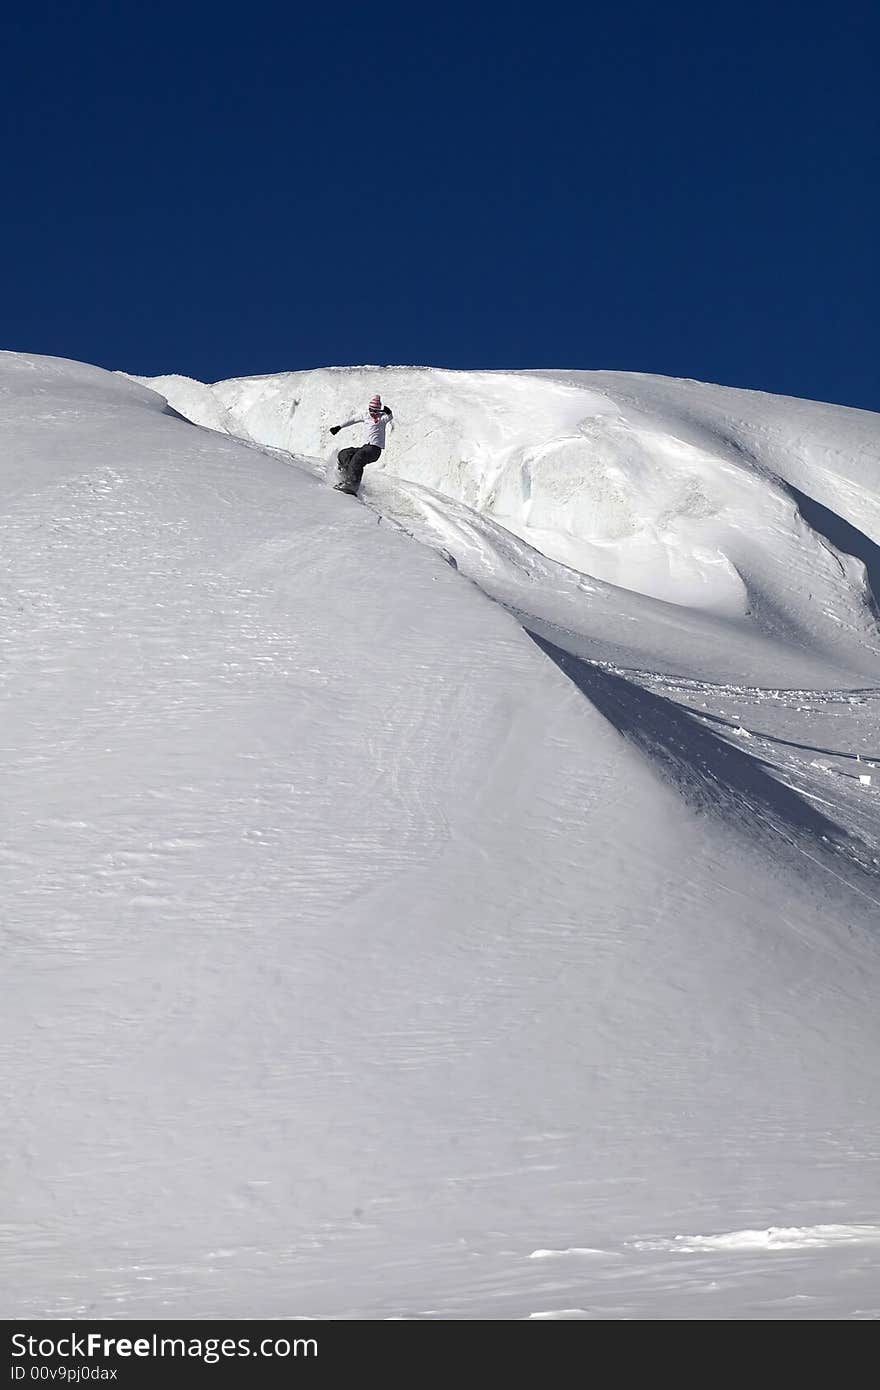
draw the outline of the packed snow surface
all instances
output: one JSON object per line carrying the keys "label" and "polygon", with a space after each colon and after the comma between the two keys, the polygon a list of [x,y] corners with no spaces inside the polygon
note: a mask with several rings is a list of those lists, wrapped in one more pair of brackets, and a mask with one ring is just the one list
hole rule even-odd
{"label": "packed snow surface", "polygon": [[[325,370],[208,385],[171,377],[146,385],[70,361],[0,354],[0,557],[5,1003],[0,1025],[6,1199],[0,1254],[4,1314],[15,1317],[608,1318],[878,1318],[877,1189],[880,1015],[880,659],[875,600],[880,519],[880,416],[817,404],[621,373],[453,373],[407,368]],[[376,389],[394,407],[396,428],[358,503],[325,487],[330,441],[327,427],[359,411]]]}
{"label": "packed snow surface", "polygon": [[[815,609],[833,625],[843,621],[865,626],[865,572],[859,557],[835,554],[799,512],[798,490],[876,536],[880,523],[877,495],[877,420],[869,413],[685,382],[607,372],[543,373],[460,372],[397,368],[393,369],[327,369],[221,382],[211,387],[179,377],[156,378],[152,383],[188,419],[297,454],[322,458],[330,442],[327,428],[361,410],[377,385],[396,416],[393,443],[369,478],[406,480],[441,493],[502,526],[548,558],[600,579],[652,597],[735,618],[770,606],[764,622],[797,624],[807,565]],[[353,431],[337,443],[359,442]]]}

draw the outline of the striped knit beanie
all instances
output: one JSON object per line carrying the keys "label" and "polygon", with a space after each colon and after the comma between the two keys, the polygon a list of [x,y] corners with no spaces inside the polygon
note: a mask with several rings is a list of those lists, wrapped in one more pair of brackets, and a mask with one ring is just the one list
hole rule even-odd
{"label": "striped knit beanie", "polygon": [[373,419],[377,420],[381,412],[382,406],[381,398],[379,394],[375,394],[371,399],[369,403],[369,412]]}

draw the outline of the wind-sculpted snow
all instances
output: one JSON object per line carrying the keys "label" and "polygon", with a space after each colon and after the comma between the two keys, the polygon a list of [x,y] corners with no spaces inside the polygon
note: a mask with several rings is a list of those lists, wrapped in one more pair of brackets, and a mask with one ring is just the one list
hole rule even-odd
{"label": "wind-sculpted snow", "polygon": [[[842,636],[878,652],[876,617],[866,573],[864,548],[880,541],[880,505],[876,497],[880,457],[880,420],[865,412],[693,383],[607,372],[531,373],[449,372],[426,368],[329,369],[219,382],[210,389],[182,378],[156,378],[153,384],[187,417],[299,455],[322,458],[330,445],[328,426],[357,412],[376,388],[394,405],[396,428],[389,449],[369,477],[393,476],[439,493],[500,524],[543,555],[583,574],[660,600],[758,626],[775,640],[823,642],[837,657]],[[819,504],[863,534],[863,548],[827,531],[819,517]]]}
{"label": "wind-sculpted snow", "polygon": [[707,1250],[746,1251],[753,1250],[780,1251],[837,1246],[880,1245],[880,1226],[872,1225],[846,1226],[827,1224],[813,1227],[771,1228],[764,1230],[744,1230],[709,1236],[676,1236],[673,1241],[651,1242],[647,1241],[637,1242],[639,1249],[655,1249],[688,1254]]}
{"label": "wind-sculpted snow", "polygon": [[[872,509],[849,513],[845,499],[869,488],[869,466],[826,435],[826,408],[756,399],[690,384],[386,371],[301,374],[196,391],[211,430],[187,424],[193,400],[76,364],[4,353],[0,360],[0,708],[2,727],[5,1006],[0,1021],[6,1193],[0,1267],[9,1316],[421,1318],[876,1317],[875,1232],[880,967],[878,661],[859,565],[797,513],[792,487],[872,538]],[[628,499],[644,494],[645,536],[571,541],[609,551],[616,578],[584,570],[586,550],[561,558],[495,505],[523,474],[516,450],[541,450],[560,431],[623,468]],[[364,506],[325,487],[326,423],[355,405],[374,379],[402,416],[385,467],[367,477]],[[629,561],[708,543],[704,523],[731,548],[731,576],[676,595],[638,592]],[[457,423],[443,413],[464,398],[474,472],[460,468],[458,492],[418,473],[431,441],[414,435],[417,404],[429,405],[449,463]],[[664,471],[689,468],[719,509],[658,525]],[[674,432],[665,414],[687,397],[676,426],[686,453],[644,442]],[[863,438],[872,418],[830,411]],[[786,439],[799,440],[797,469],[782,475]],[[489,386],[499,419],[481,436]],[[537,498],[555,486],[536,464]],[[524,443],[522,417],[544,430]]]}
{"label": "wind-sculpted snow", "polygon": [[787,858],[793,871],[797,869],[796,856],[801,853],[853,888],[880,911],[880,865],[875,834],[868,844],[833,820],[833,804],[787,782],[771,760],[720,733],[719,724],[754,743],[755,737],[741,726],[713,715],[703,716],[619,673],[579,659],[536,636],[539,645],[588,699],[626,739],[644,751],[653,764],[699,812],[721,818],[731,829],[739,828],[754,840],[760,838],[781,867]]}

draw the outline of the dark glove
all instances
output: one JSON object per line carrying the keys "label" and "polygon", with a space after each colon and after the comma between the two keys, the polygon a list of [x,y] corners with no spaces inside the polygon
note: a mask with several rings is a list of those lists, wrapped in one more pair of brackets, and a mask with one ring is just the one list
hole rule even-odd
{"label": "dark glove", "polygon": [[383,407],[383,412],[390,418],[394,418],[391,410],[388,406]]}
{"label": "dark glove", "polygon": [[340,431],[341,427],[339,426],[332,426],[329,431],[331,435],[336,435]]}

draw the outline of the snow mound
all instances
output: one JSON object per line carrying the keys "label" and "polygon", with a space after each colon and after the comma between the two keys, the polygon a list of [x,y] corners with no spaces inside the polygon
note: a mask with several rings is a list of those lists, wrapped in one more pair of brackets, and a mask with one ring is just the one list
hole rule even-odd
{"label": "snow mound", "polygon": [[706,1251],[777,1251],[827,1248],[842,1245],[880,1245],[880,1226],[863,1224],[855,1225],[821,1224],[816,1226],[772,1227],[762,1230],[743,1230],[707,1236],[692,1236],[678,1235],[671,1241],[643,1241],[634,1243],[639,1250],[661,1250],[676,1253],[700,1253]]}
{"label": "snow mound", "polygon": [[585,1310],[578,1308],[563,1309],[534,1312],[528,1315],[528,1320],[585,1320],[590,1318],[590,1314]]}
{"label": "snow mound", "polygon": [[570,1247],[563,1249],[538,1249],[531,1252],[529,1258],[534,1259],[544,1259],[603,1255],[607,1252],[597,1248],[587,1247]]}
{"label": "snow mound", "polygon": [[177,409],[192,423],[217,431],[236,435],[245,439],[250,437],[239,419],[224,407],[213,388],[194,379],[179,375],[172,374],[143,380]]}
{"label": "snow mound", "polygon": [[770,629],[793,631],[800,623],[804,583],[823,623],[871,634],[875,623],[865,558],[848,542],[841,548],[823,531],[822,508],[850,524],[872,557],[880,535],[876,482],[880,465],[880,419],[865,412],[687,382],[606,372],[460,372],[426,368],[345,368],[230,380],[207,387],[175,377],[152,382],[184,416],[210,424],[209,392],[222,429],[316,460],[327,455],[329,426],[358,412],[375,389],[394,407],[396,427],[389,448],[370,476],[387,473],[460,502],[528,542],[534,549],[576,571],[641,594],[734,619],[749,614]]}
{"label": "snow mound", "polygon": [[[668,1272],[676,1231],[741,1233],[769,1212],[784,1232],[821,1213],[836,1222],[792,1257],[812,1315],[850,1318],[874,1302],[876,1271],[848,1248],[876,1199],[880,960],[880,801],[857,772],[879,758],[880,669],[857,563],[802,517],[789,486],[869,537],[872,419],[650,379],[330,370],[208,388],[174,379],[161,393],[95,367],[0,353],[0,641],[4,1006],[0,1014],[6,1202],[0,1256],[7,1315],[22,1318],[368,1318],[582,1316],[779,1315],[764,1259],[732,1261],[724,1247]],[[402,418],[382,471],[368,476],[365,507],[322,485],[326,422],[358,405],[367,382],[379,384]],[[584,572],[585,546],[605,555],[620,581],[636,575],[639,546],[658,589],[685,554],[677,602]],[[564,562],[532,542],[546,531],[579,549]],[[724,546],[725,565],[699,558],[705,546]],[[644,1231],[668,1243],[659,1253],[637,1243]]]}

